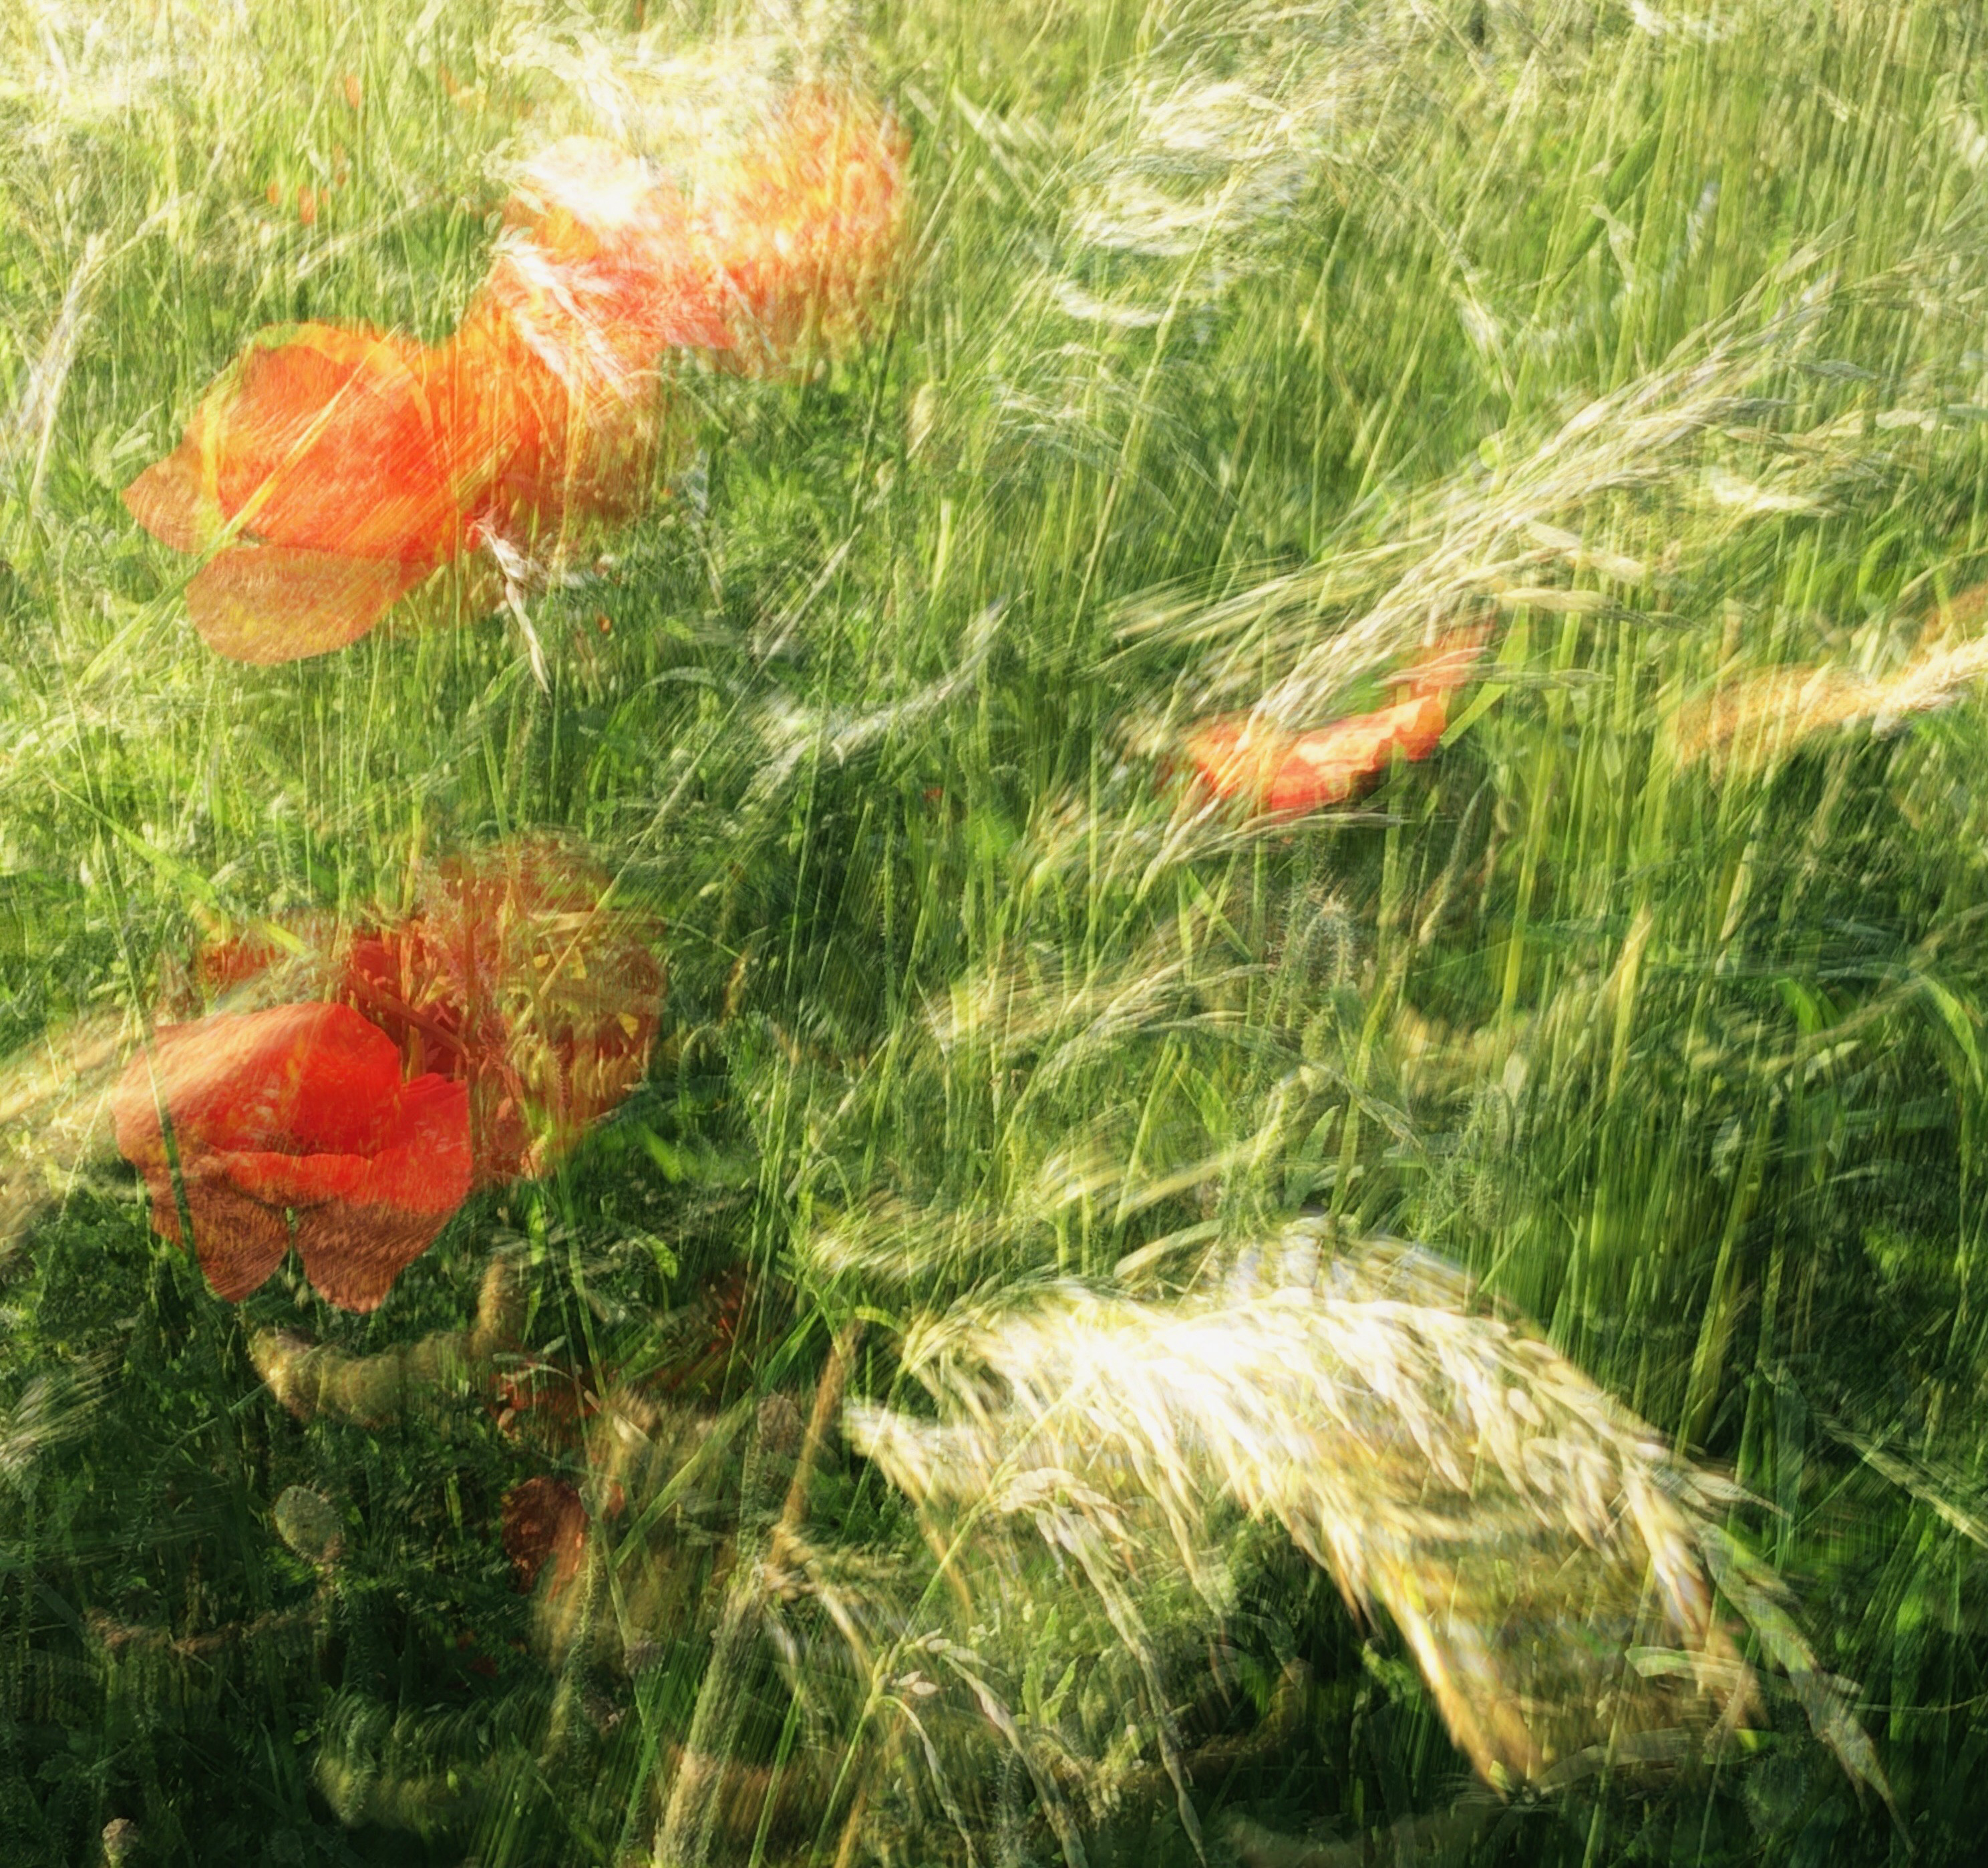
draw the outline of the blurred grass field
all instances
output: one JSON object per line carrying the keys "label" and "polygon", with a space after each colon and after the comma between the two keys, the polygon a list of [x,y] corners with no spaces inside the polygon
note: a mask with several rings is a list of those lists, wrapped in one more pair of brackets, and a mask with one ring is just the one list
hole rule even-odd
{"label": "blurred grass field", "polygon": [[[1127,1729],[1111,1797],[1080,1833],[1046,1826],[1032,1780],[996,1738],[963,1752],[884,1721],[913,1673],[865,1683],[790,1617],[782,1637],[731,1605],[800,1447],[809,1534],[852,1598],[929,1561],[908,1514],[858,1459],[797,1437],[825,1367],[893,1393],[913,1315],[1053,1276],[1164,1294],[1211,1251],[1310,1213],[1423,1242],[1753,1501],[1733,1527],[1781,1572],[1793,1613],[1870,1734],[1896,1809],[1859,1790],[1768,1681],[1756,1724],[1713,1770],[1609,1769],[1561,1792],[1481,1801],[1425,1690],[1384,1625],[1363,1627],[1319,1574],[1260,1537],[1258,1569],[1190,1714],[1209,1746],[1197,1809],[1209,1861],[1816,1863],[1977,1860],[1988,1795],[1987,718],[1957,681],[1937,706],[1818,719],[1760,678],[1830,668],[1874,692],[1988,623],[1988,16],[1935,0],[943,0],[749,12],[693,5],[0,0],[0,1859],[24,1864],[1188,1862],[1195,1858],[1151,1735],[1073,1631],[1019,1636],[1005,1693],[1042,1728]],[[451,326],[484,266],[506,178],[524,156],[574,130],[668,161],[776,87],[814,72],[855,76],[891,101],[911,140],[915,255],[867,346],[760,381],[690,371],[695,437],[644,516],[532,596],[542,683],[520,624],[455,617],[445,590],[343,653],[285,668],[238,666],[194,637],[181,598],[185,567],[130,520],[120,490],[253,330],[297,319]],[[97,1108],[111,1064],[159,1005],[202,929],[403,901],[418,864],[539,828],[584,838],[665,926],[669,996],[650,1079],[558,1174],[475,1198],[370,1317],[330,1309],[289,1271],[238,1308],[154,1236]],[[519,1269],[525,1341],[546,1363],[695,1364],[678,1390],[712,1457],[667,1499],[675,1540],[641,1586],[669,1607],[640,1656],[610,1655],[590,1622],[549,1649],[499,1541],[508,1487],[597,1463],[527,1413],[500,1426],[468,1372],[439,1353],[370,1418],[286,1413],[250,1355],[251,1334],[283,1326],[381,1356],[474,1318],[493,1254]],[[1295,822],[1244,821],[1189,790],[1173,752],[1192,721],[1273,698],[1307,726],[1369,704],[1441,631],[1492,626],[1485,672],[1434,757],[1398,767],[1357,805]],[[684,1841],[669,1787],[695,1755],[725,1774],[717,1829]],[[292,1487],[331,1503],[342,1548],[314,1562],[277,1521]]]}

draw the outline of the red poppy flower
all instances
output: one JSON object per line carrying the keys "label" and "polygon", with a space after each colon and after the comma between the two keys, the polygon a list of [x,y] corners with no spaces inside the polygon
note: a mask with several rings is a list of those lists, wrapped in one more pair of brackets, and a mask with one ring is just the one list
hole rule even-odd
{"label": "red poppy flower", "polygon": [[505,211],[505,228],[483,293],[505,308],[516,328],[553,371],[577,387],[592,374],[614,381],[650,370],[664,350],[722,343],[724,331],[695,296],[689,209],[675,187],[644,161],[606,142],[580,136],[551,146],[526,167]]}
{"label": "red poppy flower", "polygon": [[403,597],[480,534],[521,540],[629,508],[678,428],[661,388],[668,354],[685,347],[775,355],[811,330],[847,330],[895,251],[902,221],[902,144],[885,120],[822,91],[800,93],[762,147],[727,171],[693,212],[671,184],[634,156],[587,138],[558,144],[524,173],[489,276],[454,336],[432,350],[405,338],[308,323],[262,332],[202,400],[180,448],[138,477],[125,498],[138,522],[175,550],[210,551],[232,525],[230,542],[188,584],[188,614],[209,645],[236,659],[272,663],[333,651],[362,637]]}
{"label": "red poppy flower", "polygon": [[723,334],[698,340],[713,347],[786,355],[809,335],[844,336],[858,327],[900,252],[905,215],[907,142],[894,120],[852,98],[820,86],[796,92],[770,137],[746,155],[725,187],[709,191],[693,218],[711,318]]}
{"label": "red poppy flower", "polygon": [[1417,762],[1435,751],[1447,725],[1449,693],[1469,678],[1486,637],[1483,630],[1473,628],[1446,637],[1416,663],[1406,678],[1407,697],[1393,705],[1298,734],[1282,732],[1249,716],[1233,716],[1205,722],[1188,735],[1185,747],[1201,782],[1219,798],[1244,797],[1260,810],[1275,814],[1300,813],[1346,800],[1368,779],[1384,771],[1396,755]]}
{"label": "red poppy flower", "polygon": [[658,362],[670,350],[712,343],[722,335],[698,310],[689,288],[688,211],[675,189],[645,163],[607,143],[579,137],[553,145],[525,171],[509,202],[492,269],[454,336],[432,354],[429,379],[450,442],[458,492],[479,525],[509,537],[541,534],[575,516],[607,516],[626,510],[650,476],[660,444],[671,431]]}
{"label": "red poppy flower", "polygon": [[[438,405],[450,411],[452,461],[470,530],[529,545],[560,534],[576,522],[630,516],[658,469],[674,459],[687,435],[653,356],[638,367],[626,338],[557,310],[526,306],[522,292],[504,289],[509,260],[472,304],[456,333],[434,354],[429,377]],[[554,343],[563,326],[570,345]]]}
{"label": "red poppy flower", "polygon": [[812,330],[849,332],[896,250],[902,218],[902,143],[884,120],[821,90],[799,93],[763,143],[711,187],[693,212],[671,184],[627,152],[591,138],[569,138],[541,154],[520,179],[490,275],[435,364],[458,450],[458,482],[474,486],[485,522],[508,533],[620,512],[648,479],[672,431],[658,360],[685,348],[781,356]]}
{"label": "red poppy flower", "polygon": [[475,1183],[485,1185],[540,1172],[643,1078],[658,1030],[666,972],[654,949],[659,926],[651,917],[606,903],[610,878],[585,854],[549,837],[492,847],[450,860],[428,874],[411,914],[347,933],[318,913],[242,929],[216,929],[203,943],[168,1003],[183,1015],[215,1001],[253,1003],[321,992],[357,1010],[395,1049],[404,1077],[438,1076],[467,1089]]}
{"label": "red poppy flower", "polygon": [[365,633],[397,599],[423,580],[458,540],[461,522],[424,377],[424,350],[411,340],[364,330],[306,323],[261,332],[197,408],[180,448],[140,475],[123,496],[139,523],[177,550],[208,551],[232,523],[236,536],[188,584],[188,614],[209,645],[238,660],[274,662],[340,647]]}
{"label": "red poppy flower", "polygon": [[171,1162],[175,1155],[198,1260],[217,1295],[238,1302],[266,1281],[295,1237],[307,1277],[326,1300],[356,1311],[377,1308],[401,1270],[425,1250],[470,1190],[468,1096],[464,1085],[431,1073],[403,1082],[398,1051],[385,1034],[346,1005],[289,1005],[252,1014],[221,1014],[158,1031],[153,1050],[134,1057],[111,1098],[118,1147],[146,1179],[158,1232],[184,1243]]}
{"label": "red poppy flower", "polygon": [[505,846],[449,863],[431,880],[416,913],[401,923],[355,936],[346,959],[342,996],[390,1036],[413,1071],[431,1071],[467,1086],[475,1179],[483,1183],[542,1172],[643,1078],[658,1027],[665,974],[654,949],[654,926],[644,917],[603,905],[609,878],[593,863],[547,840]]}

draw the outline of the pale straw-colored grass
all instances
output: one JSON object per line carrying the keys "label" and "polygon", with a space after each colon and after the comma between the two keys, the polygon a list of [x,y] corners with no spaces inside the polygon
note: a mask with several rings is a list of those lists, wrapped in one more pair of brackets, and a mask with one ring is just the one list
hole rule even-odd
{"label": "pale straw-colored grass", "polygon": [[848,1409],[850,1438],[952,1536],[979,1514],[1027,1521],[1100,1596],[1128,1646],[1157,1653],[1171,1633],[1145,1617],[1155,1569],[1178,1571],[1212,1618],[1233,1606],[1234,1513],[1275,1524],[1331,1575],[1355,1615],[1392,1622],[1412,1651],[1453,1739],[1493,1784],[1560,1783],[1603,1765],[1671,1763],[1716,1744],[1753,1711],[1757,1687],[1738,1643],[1746,1623],[1804,1694],[1818,1728],[1852,1775],[1883,1788],[1876,1759],[1763,1581],[1723,1528],[1734,1488],[1673,1455],[1661,1437],[1530,1330],[1471,1304],[1460,1277],[1422,1253],[1378,1244],[1320,1262],[1316,1227],[1242,1257],[1184,1301],[1153,1303],[1063,1283],[1016,1302],[932,1318],[906,1343],[906,1361],[938,1401],[936,1421],[867,1404]]}

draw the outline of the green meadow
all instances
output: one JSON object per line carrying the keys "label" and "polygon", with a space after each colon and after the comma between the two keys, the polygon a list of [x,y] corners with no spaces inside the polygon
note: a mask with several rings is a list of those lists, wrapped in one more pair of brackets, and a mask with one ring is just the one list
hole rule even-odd
{"label": "green meadow", "polygon": [[[690,0],[0,0],[0,1860],[10,1865],[1229,1866],[1970,1863],[1988,1818],[1988,11],[1949,0],[883,0],[750,8]],[[1084,1538],[999,1538],[975,1506],[951,1543],[840,1429],[844,1400],[933,1414],[914,1364],[947,1322],[1079,1284],[1161,1313],[1293,1227],[1313,1240],[1412,1241],[1711,1474],[1744,1704],[1717,1734],[1483,1781],[1397,1617],[1361,1608],[1231,1484],[1220,1614],[1150,1553],[1107,1589]],[[342,652],[267,668],[216,656],[188,624],[188,571],[120,501],[254,331],[306,319],[443,337],[483,275],[516,165],[575,132],[673,161],[725,113],[822,73],[887,99],[909,144],[908,252],[861,341],[776,372],[674,366],[678,432],[635,516],[494,606],[446,577]],[[215,931],[394,912],[448,853],[549,832],[586,846],[658,935],[668,987],[647,1078],[554,1169],[474,1195],[370,1315],[323,1303],[291,1261],[240,1305],[216,1298],[112,1146],[105,1097]],[[1194,723],[1263,706],[1296,728],[1380,708],[1428,643],[1475,628],[1486,641],[1438,748],[1329,809],[1267,816],[1196,787]],[[570,1482],[592,1526],[574,1575],[525,1591],[501,1534],[506,1496],[547,1475]],[[1633,1673],[1655,1653],[1571,1612],[1524,1639]],[[272,1331],[318,1345],[311,1404],[270,1377]],[[1336,1529],[1359,1537],[1365,1471],[1334,1474]]]}

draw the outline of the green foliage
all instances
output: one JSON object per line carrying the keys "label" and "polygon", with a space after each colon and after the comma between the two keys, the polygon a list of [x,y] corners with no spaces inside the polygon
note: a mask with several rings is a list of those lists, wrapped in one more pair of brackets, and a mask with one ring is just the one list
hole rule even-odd
{"label": "green foliage", "polygon": [[[1554,1795],[1479,1802],[1408,1656],[1259,1532],[1246,1595],[1172,1708],[1211,1860],[1787,1863],[1976,1858],[1983,1809],[1987,824],[1980,695],[1794,736],[1752,767],[1686,756],[1681,722],[1712,692],[1781,663],[1878,678],[1984,574],[1982,24],[1973,8],[1760,0],[1691,15],[1601,0],[1323,0],[1295,8],[894,1],[824,24],[729,8],[380,4],[75,8],[36,0],[0,13],[0,1044],[12,1083],[93,1017],[136,1029],[205,922],[399,903],[421,856],[542,827],[589,841],[668,932],[667,1028],[648,1084],[541,1183],[475,1197],[374,1316],[323,1306],[289,1267],[248,1304],[217,1301],[167,1242],[100,1133],[60,1148],[11,1102],[6,1169],[33,1179],[0,1267],[0,1856],[29,1863],[466,1863],[509,1868],[652,1860],[685,1747],[711,1744],[723,1776],[712,1860],[1192,1860],[1144,1684],[1094,1601],[1043,1582],[1040,1623],[985,1633],[987,1664],[1033,1729],[1123,1741],[1117,1804],[1060,1836],[1041,1787],[992,1728],[910,1718],[945,1582],[908,1507],[831,1434],[797,1487],[822,1572],[876,1619],[854,1646],[820,1594],[747,1616],[736,1578],[773,1549],[801,1457],[793,1430],[854,1321],[850,1390],[907,1405],[901,1333],[920,1315],[1053,1274],[1185,1288],[1205,1254],[1322,1208],[1352,1230],[1395,1232],[1465,1264],[1604,1386],[1753,1495],[1734,1528],[1772,1560],[1823,1663],[1854,1684],[1898,1810],[1858,1797],[1784,1681],[1716,1772],[1602,1774]],[[338,656],[262,669],[218,661],[185,621],[184,567],[130,522],[117,490],[171,444],[211,376],[258,326],[313,316],[436,336],[485,265],[507,163],[583,126],[658,142],[674,86],[854,64],[911,133],[918,262],[874,341],[819,368],[756,382],[692,368],[695,446],[600,562],[532,595],[542,688],[516,625],[407,614]],[[1428,763],[1398,769],[1357,809],[1251,827],[1197,815],[1165,754],[1192,720],[1282,683],[1305,725],[1371,702],[1430,624],[1494,621],[1493,662]],[[524,1321],[507,1359],[377,1421],[286,1411],[251,1355],[255,1332],[298,1329],[346,1355],[394,1352],[458,1331],[494,1257],[518,1264]],[[554,1607],[516,1588],[499,1532],[509,1488],[546,1474],[589,1494],[593,1565]],[[573,1396],[502,1420],[498,1379],[654,1382],[670,1474],[614,1464]],[[335,1560],[299,1552],[300,1511],[343,1527]]]}

